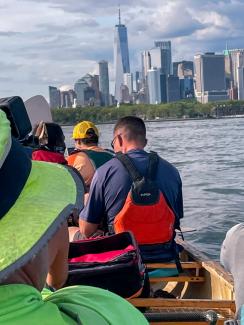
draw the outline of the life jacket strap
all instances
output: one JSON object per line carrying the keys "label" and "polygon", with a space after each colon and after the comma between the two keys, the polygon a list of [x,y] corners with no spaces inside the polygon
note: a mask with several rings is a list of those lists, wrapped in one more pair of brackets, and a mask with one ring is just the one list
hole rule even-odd
{"label": "life jacket strap", "polygon": [[[118,152],[115,156],[123,165],[128,172],[133,182],[137,181],[142,179],[143,177],[139,172],[131,159],[127,154],[123,154],[122,152]],[[149,154],[149,161],[146,176],[148,179],[153,180],[156,178],[157,168],[159,158],[156,152],[151,151]]]}

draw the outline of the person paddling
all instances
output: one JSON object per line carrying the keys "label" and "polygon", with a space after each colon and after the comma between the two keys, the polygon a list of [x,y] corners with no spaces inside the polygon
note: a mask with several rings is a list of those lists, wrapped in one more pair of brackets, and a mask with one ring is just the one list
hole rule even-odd
{"label": "person paddling", "polygon": [[[182,182],[178,171],[175,167],[165,160],[161,158],[156,154],[146,152],[144,148],[147,144],[145,123],[139,118],[132,115],[119,119],[114,128],[114,136],[111,145],[114,149],[116,156],[98,169],[94,175],[87,204],[80,214],[79,223],[79,228],[74,228],[70,229],[70,240],[77,240],[92,237],[97,230],[102,228],[105,233],[109,233],[119,232],[125,230],[133,230],[140,244],[161,244],[151,250],[152,246],[144,245],[144,255],[151,256],[154,252],[157,260],[164,259],[170,260],[175,258],[177,247],[174,240],[175,234],[175,229],[180,228],[180,220],[183,216]],[[134,187],[141,196],[141,202],[135,203],[134,197],[131,198],[131,194]],[[152,203],[156,208],[151,210],[149,200],[152,196],[153,200]],[[146,183],[151,184],[150,188],[146,187],[144,192],[143,188]],[[117,220],[121,227],[116,228]],[[124,157],[129,163],[124,164]],[[144,212],[149,209],[146,215]],[[153,215],[151,219],[150,212]]]}
{"label": "person paddling", "polygon": [[65,138],[62,129],[58,124],[49,122],[43,122],[43,121],[38,124],[34,133],[34,137],[38,139],[39,145],[39,149],[32,151],[32,159],[34,160],[50,162],[57,163],[65,165],[68,164],[64,156],[65,149],[66,147],[64,142]]}
{"label": "person paddling", "polygon": [[75,142],[75,150],[72,151],[67,158],[68,165],[72,166],[78,170],[83,178],[87,188],[87,192],[89,192],[90,185],[96,169],[98,168],[113,157],[112,153],[105,150],[98,145],[99,137],[99,133],[97,128],[92,122],[88,121],[82,121],[75,126],[73,132],[73,138]]}
{"label": "person paddling", "polygon": [[[4,112],[0,110],[0,242],[0,325],[33,325],[54,325],[77,324],[92,325],[96,324],[107,325],[127,324],[144,325],[148,324],[143,315],[124,299],[106,290],[85,286],[66,287],[58,290],[66,281],[68,269],[67,265],[68,249],[68,232],[66,219],[75,207],[80,210],[83,206],[84,186],[79,174],[72,168],[56,164],[48,164],[44,162],[30,160],[20,143],[11,136],[10,124]],[[46,282],[53,292],[47,289],[41,296],[41,291],[44,287]]]}

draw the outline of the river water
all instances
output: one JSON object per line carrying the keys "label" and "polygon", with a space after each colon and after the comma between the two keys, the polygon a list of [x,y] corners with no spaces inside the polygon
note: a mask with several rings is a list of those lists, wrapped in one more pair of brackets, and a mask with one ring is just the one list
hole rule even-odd
{"label": "river water", "polygon": [[[185,215],[181,226],[195,228],[195,232],[186,233],[185,238],[203,252],[215,259],[219,259],[220,246],[226,232],[232,225],[244,221],[244,118],[239,118],[227,119],[193,120],[158,122],[150,122],[146,123],[147,131],[148,145],[146,149],[157,151],[159,155],[176,166],[180,172],[183,184],[184,210]],[[100,143],[104,148],[109,148],[112,137],[113,125],[109,124],[97,125],[101,134]],[[72,146],[71,134],[73,127],[64,127],[67,145]]]}

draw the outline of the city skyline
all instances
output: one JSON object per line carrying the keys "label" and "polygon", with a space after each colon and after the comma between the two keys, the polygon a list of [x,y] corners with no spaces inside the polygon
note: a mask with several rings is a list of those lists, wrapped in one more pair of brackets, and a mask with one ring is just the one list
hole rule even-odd
{"label": "city skyline", "polygon": [[[34,0],[2,0],[0,6],[0,31],[1,51],[0,66],[0,96],[20,95],[25,99],[37,94],[41,94],[48,98],[48,85],[55,85],[70,84],[87,73],[99,73],[93,69],[101,59],[109,61],[111,82],[114,83],[113,58],[113,38],[114,26],[117,22],[117,4],[110,0],[101,4],[94,1],[84,2],[57,0],[48,0],[41,2]],[[213,51],[220,53],[225,47],[227,41],[229,48],[244,48],[243,22],[244,4],[240,1],[195,1],[165,1],[153,0],[147,4],[143,1],[126,1],[121,2],[122,18],[122,23],[127,26],[128,31],[131,71],[139,70],[142,51],[150,48],[155,40],[171,40],[173,61],[192,60],[195,54]]]}

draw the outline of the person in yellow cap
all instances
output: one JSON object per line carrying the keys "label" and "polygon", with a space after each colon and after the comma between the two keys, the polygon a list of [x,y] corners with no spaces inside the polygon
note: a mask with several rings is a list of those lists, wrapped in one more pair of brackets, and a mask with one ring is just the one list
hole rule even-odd
{"label": "person in yellow cap", "polygon": [[[68,274],[68,267],[67,262],[69,245],[68,240],[67,217],[76,206],[80,210],[83,206],[84,187],[81,178],[72,168],[40,161],[31,161],[18,141],[12,137],[10,123],[4,112],[0,109],[0,267],[0,325],[67,325],[81,324],[86,325],[117,325],[122,324],[147,325],[148,323],[144,316],[127,301],[107,290],[86,286],[77,286],[61,288],[65,282]],[[46,283],[52,287],[54,292],[46,290],[44,295],[40,294]]]}
{"label": "person in yellow cap", "polygon": [[67,160],[69,165],[77,169],[80,173],[84,180],[85,184],[87,188],[87,192],[89,192],[90,185],[96,169],[98,168],[112,158],[113,158],[113,154],[105,150],[98,146],[99,134],[97,127],[92,122],[88,121],[82,121],[75,126],[73,132],[73,138],[75,142],[75,150],[68,155]]}

